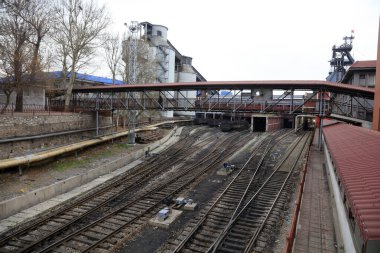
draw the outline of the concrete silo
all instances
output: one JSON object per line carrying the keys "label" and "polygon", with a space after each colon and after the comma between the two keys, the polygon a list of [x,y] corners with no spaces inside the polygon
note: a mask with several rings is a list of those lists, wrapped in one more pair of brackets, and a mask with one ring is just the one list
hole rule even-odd
{"label": "concrete silo", "polygon": [[[143,26],[144,30],[143,38],[150,43],[151,49],[152,54],[155,55],[156,63],[156,83],[171,83],[175,81],[175,52],[170,46],[168,42],[167,37],[168,28],[164,26],[160,25],[155,25],[148,22],[142,22],[141,25]],[[173,111],[161,111],[162,116],[169,117],[173,117]],[[174,97],[174,92],[167,91],[165,95],[168,97]]]}
{"label": "concrete silo", "polygon": [[[152,82],[161,83],[188,82],[207,81],[192,65],[192,58],[182,55],[167,38],[168,28],[162,25],[157,25],[146,22],[139,23],[139,33],[140,31],[139,41],[140,61],[138,70],[140,83]],[[165,96],[170,99],[178,100],[186,107],[185,103],[189,104],[188,101],[196,101],[196,91],[184,91],[180,93],[172,91],[165,91]],[[173,111],[161,111],[162,116],[171,117],[173,116]],[[179,112],[178,115],[194,115],[194,112]],[[123,47],[124,55],[127,53],[127,47]],[[126,60],[125,56],[122,60]]]}
{"label": "concrete silo", "polygon": [[[177,82],[196,82],[196,74],[192,66],[192,57],[182,56],[181,62],[179,66],[177,66],[176,79]],[[195,91],[183,91],[182,94],[190,101],[196,102],[195,101],[197,92]],[[183,116],[194,116],[196,112],[188,111],[180,111],[175,113],[178,115]],[[187,103],[187,101],[181,101],[181,103]],[[177,95],[178,97],[182,97],[178,94]],[[183,106],[185,105],[180,105]]]}
{"label": "concrete silo", "polygon": [[154,25],[148,22],[143,22],[139,23],[144,27],[144,33],[143,38],[147,39],[151,43],[152,50],[156,57],[157,65],[157,72],[156,81],[159,83],[169,83],[174,82],[175,74],[174,66],[175,64],[175,52],[170,46],[168,42],[167,37],[168,28],[164,26],[160,25]]}

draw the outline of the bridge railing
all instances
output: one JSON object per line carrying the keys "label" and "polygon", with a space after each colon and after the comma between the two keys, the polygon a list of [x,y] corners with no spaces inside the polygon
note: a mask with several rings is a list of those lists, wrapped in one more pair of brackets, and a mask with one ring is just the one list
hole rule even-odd
{"label": "bridge railing", "polygon": [[14,103],[11,103],[7,105],[4,103],[0,103],[0,112],[3,114],[9,114],[13,115],[15,113],[32,114],[30,115],[39,114],[54,114],[63,112],[63,106],[55,106],[53,107],[49,104],[44,105],[38,104],[23,104],[23,108],[22,112],[16,112],[16,107]]}
{"label": "bridge railing", "polygon": [[[234,99],[228,98],[219,99],[213,98],[209,99],[205,98],[169,98],[165,97],[160,99],[144,96],[136,98],[125,98],[106,96],[108,97],[99,97],[83,97],[74,99],[71,104],[74,111],[89,110],[143,110],[147,109],[170,110],[180,110],[184,111],[188,110],[192,111],[196,110],[207,111],[231,111],[235,112],[244,111],[252,111],[259,112],[266,111],[271,112],[273,111],[290,112],[296,108],[299,112],[303,110],[303,100],[286,101],[267,100],[255,101],[252,99],[242,99],[238,98]],[[63,100],[58,100],[56,101],[52,101],[51,107],[63,108]],[[315,107],[315,103],[310,105],[309,101],[308,109]]]}
{"label": "bridge railing", "polygon": [[[302,99],[286,100],[277,100],[273,99],[263,100],[257,100],[249,98],[210,98],[205,97],[189,98],[160,97],[156,97],[145,95],[140,95],[133,98],[124,96],[111,96],[107,93],[96,96],[77,97],[71,101],[71,111],[77,112],[82,111],[93,111],[98,110],[102,111],[121,110],[164,110],[187,111],[213,111],[236,112],[261,112],[304,113],[319,114],[319,99],[310,99],[306,101]],[[324,100],[324,111],[326,115],[334,108],[338,107],[339,111],[358,111],[361,112],[362,108],[356,104],[351,104],[349,110],[347,109],[347,105],[332,104],[331,100]],[[49,105],[50,111],[61,111],[64,106],[63,100],[52,100]],[[372,114],[372,108],[365,110],[365,115]],[[38,111],[38,108],[31,107],[27,110]],[[351,117],[361,117],[359,113],[351,115]]]}

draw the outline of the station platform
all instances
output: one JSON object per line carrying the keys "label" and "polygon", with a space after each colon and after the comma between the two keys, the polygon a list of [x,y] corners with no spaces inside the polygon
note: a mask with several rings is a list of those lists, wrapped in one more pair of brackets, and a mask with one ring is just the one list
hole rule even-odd
{"label": "station platform", "polygon": [[318,149],[318,130],[316,130],[313,143],[310,148],[310,152],[307,167],[307,172],[305,180],[304,188],[295,237],[293,247],[293,252],[326,253],[340,252],[338,249],[337,237],[334,225],[334,207],[330,195],[328,180],[324,164],[325,161],[323,152]]}

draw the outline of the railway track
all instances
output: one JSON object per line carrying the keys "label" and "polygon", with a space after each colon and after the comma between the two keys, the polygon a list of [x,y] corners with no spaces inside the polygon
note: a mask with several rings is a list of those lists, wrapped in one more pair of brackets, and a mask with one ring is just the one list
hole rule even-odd
{"label": "railway track", "polygon": [[[290,189],[286,188],[288,180],[299,161],[303,150],[309,142],[310,134],[305,134],[299,138],[288,153],[268,179],[264,182],[260,188],[229,223],[224,230],[222,234],[219,235],[216,241],[206,252],[251,252],[270,215],[284,190],[286,192]],[[293,157],[295,153],[297,157]],[[290,161],[291,166],[288,165]]]}
{"label": "railway track", "polygon": [[[192,135],[189,134],[194,128],[189,127],[182,130],[181,135],[181,140],[173,145],[170,149],[166,150],[159,156],[155,156],[144,163],[139,165],[107,186],[93,192],[87,196],[76,201],[62,209],[27,225],[27,226],[2,236],[0,240],[0,252],[4,251],[8,248],[17,250],[19,248],[31,243],[36,243],[40,240],[52,235],[64,228],[74,223],[80,219],[96,211],[121,196],[124,196],[126,192],[130,191],[142,185],[152,177],[164,172],[168,168],[161,165],[170,165],[179,161],[172,158],[181,155],[186,147],[191,146],[198,140],[200,136],[206,132],[204,129],[196,132]],[[32,230],[33,232],[29,239],[28,235]],[[50,229],[44,229],[44,226],[50,227]],[[26,243],[21,238],[25,238]],[[39,227],[43,229],[36,229]]]}
{"label": "railway track", "polygon": [[[270,160],[270,149],[288,137],[291,132],[275,134],[261,142],[259,146],[245,164],[226,188],[214,202],[207,211],[203,213],[201,218],[193,224],[190,229],[186,229],[174,243],[166,252],[249,252],[254,242],[250,237],[258,226],[255,222],[263,221],[270,210],[266,205],[276,203],[273,199],[277,200],[279,194],[278,186],[282,189],[285,181],[290,175],[292,170],[287,171],[282,167],[289,164],[289,159],[295,159],[293,154],[298,152],[300,154],[307,137],[300,137],[291,145],[287,153],[276,166],[268,166],[268,160]],[[249,251],[243,251],[248,247]]]}
{"label": "railway track", "polygon": [[[176,155],[180,160],[182,155],[190,154],[201,148],[203,140],[198,140],[203,133],[193,134],[191,141],[180,141],[174,150],[163,155],[164,159],[159,161],[157,157],[149,161],[147,168],[142,168],[134,171],[144,171],[130,174],[109,187],[103,192],[99,192],[53,216],[48,217],[44,220],[8,236],[0,242],[0,252],[45,252],[53,250],[60,252],[85,252],[98,247],[103,243],[103,251],[108,249],[106,241],[113,240],[112,236],[128,227],[133,227],[134,223],[141,222],[141,218],[157,209],[164,200],[184,188],[225,156],[234,152],[238,147],[236,143],[237,135],[232,135],[211,149],[211,155],[204,155],[196,165],[190,166],[173,174],[168,180],[163,180],[153,186],[147,184],[153,177],[165,172],[161,168],[170,167],[179,162],[171,156]],[[114,188],[118,188],[115,195]],[[229,145],[235,141],[235,145]],[[206,139],[213,137],[209,135]],[[102,252],[102,247],[98,250]]]}

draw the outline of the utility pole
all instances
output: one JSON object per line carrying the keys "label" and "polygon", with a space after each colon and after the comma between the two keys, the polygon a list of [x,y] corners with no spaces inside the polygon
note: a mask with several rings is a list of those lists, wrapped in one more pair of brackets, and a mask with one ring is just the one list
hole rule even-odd
{"label": "utility pole", "polygon": [[[136,21],[132,21],[129,27],[129,31],[130,35],[129,40],[129,56],[128,63],[129,65],[128,82],[131,86],[137,83],[137,63],[138,41],[138,33],[141,28],[139,23]],[[128,137],[128,144],[135,144],[135,129],[137,114],[137,112],[131,108],[129,108],[128,115],[128,128],[129,132]],[[129,96],[133,104],[136,98],[134,92],[130,92]]]}
{"label": "utility pole", "polygon": [[138,37],[138,33],[140,29],[140,24],[136,21],[132,21],[130,26],[129,27],[130,34],[129,47],[129,84],[134,85],[132,84],[136,84],[137,80],[137,65]]}

